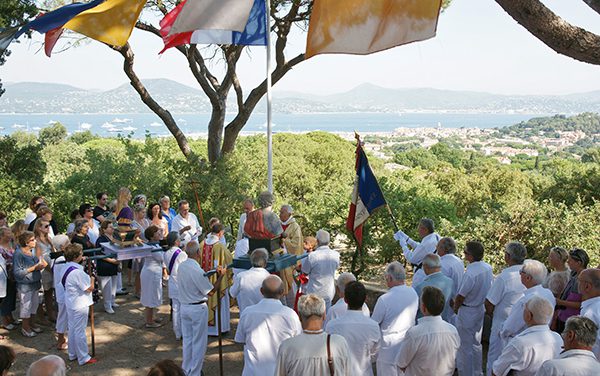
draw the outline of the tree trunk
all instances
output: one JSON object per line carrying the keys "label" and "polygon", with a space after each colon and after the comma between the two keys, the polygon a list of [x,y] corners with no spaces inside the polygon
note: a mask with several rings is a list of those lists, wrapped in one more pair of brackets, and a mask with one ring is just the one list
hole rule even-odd
{"label": "tree trunk", "polygon": [[[559,53],[580,61],[596,65],[600,65],[600,36],[578,27],[572,25],[559,17],[538,0],[495,0],[509,15],[550,48]],[[597,3],[596,1],[584,0],[588,4],[593,7],[591,3]]]}
{"label": "tree trunk", "polygon": [[213,106],[210,120],[208,126],[208,154],[209,162],[212,164],[216,163],[221,157],[222,149],[222,139],[225,117],[225,105],[224,100],[221,100],[220,106],[217,107]]}
{"label": "tree trunk", "polygon": [[192,151],[185,135],[177,125],[170,112],[159,105],[151,96],[133,69],[134,58],[134,54],[130,47],[128,42],[124,47],[112,47],[116,50],[121,53],[124,59],[124,71],[130,80],[130,83],[139,95],[144,104],[159,116],[176,140],[179,147],[185,157],[189,159],[192,155]]}
{"label": "tree trunk", "polygon": [[600,13],[600,0],[583,0],[585,3],[595,11],[598,13]]}

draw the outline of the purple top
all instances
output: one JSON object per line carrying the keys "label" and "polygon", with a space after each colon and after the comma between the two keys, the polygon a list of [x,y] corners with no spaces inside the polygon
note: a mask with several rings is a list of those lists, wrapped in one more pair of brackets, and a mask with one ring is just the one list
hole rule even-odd
{"label": "purple top", "polygon": [[133,210],[130,207],[126,206],[122,208],[118,214],[117,219],[118,226],[128,227],[132,227],[131,226],[134,216]]}

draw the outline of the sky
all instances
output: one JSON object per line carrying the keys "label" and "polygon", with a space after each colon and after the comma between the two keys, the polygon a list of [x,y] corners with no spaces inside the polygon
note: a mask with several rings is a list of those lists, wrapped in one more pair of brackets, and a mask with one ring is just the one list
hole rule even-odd
{"label": "sky", "polygon": [[[338,55],[319,55],[299,64],[275,86],[275,91],[294,91],[322,95],[347,91],[363,83],[368,83],[389,88],[404,88],[427,87],[454,90],[465,90],[505,94],[563,94],[600,90],[600,66],[586,64],[556,53],[519,25],[492,0],[454,0],[452,4],[440,17],[436,37],[427,41],[415,43],[366,56]],[[36,34],[31,41],[22,39],[21,43],[11,45],[12,54],[4,66],[0,67],[0,78],[5,82],[49,82],[66,84],[87,89],[108,90],[128,82],[122,70],[122,58],[118,53],[95,41],[56,54],[50,59],[44,55],[40,35]],[[173,49],[160,56],[161,40],[142,31],[134,30],[130,42],[135,53],[135,70],[142,79],[167,78],[192,87],[198,87],[182,54]],[[600,16],[580,0],[542,0],[546,5],[570,23],[600,34]],[[247,91],[265,78],[265,47],[253,47],[245,53],[239,64],[239,76]],[[306,34],[297,28],[287,44],[290,58],[303,51],[306,43]]]}

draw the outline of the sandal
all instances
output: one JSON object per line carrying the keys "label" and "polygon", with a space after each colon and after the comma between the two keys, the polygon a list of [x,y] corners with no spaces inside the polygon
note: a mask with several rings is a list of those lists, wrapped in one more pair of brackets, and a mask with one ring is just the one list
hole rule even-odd
{"label": "sandal", "polygon": [[29,338],[37,336],[37,333],[33,331],[29,332],[23,329],[21,329],[21,334],[26,337],[30,337]]}
{"label": "sandal", "polygon": [[98,362],[99,361],[95,358],[92,358],[85,363],[83,364],[86,365],[92,365]]}
{"label": "sandal", "polygon": [[37,333],[41,333],[44,331],[41,328],[37,327],[33,327],[31,328],[33,332]]}

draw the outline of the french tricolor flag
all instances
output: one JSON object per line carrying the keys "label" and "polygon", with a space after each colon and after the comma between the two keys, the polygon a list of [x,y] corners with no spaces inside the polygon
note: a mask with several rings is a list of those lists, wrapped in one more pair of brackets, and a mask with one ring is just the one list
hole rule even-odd
{"label": "french tricolor flag", "polygon": [[362,147],[361,142],[357,135],[356,164],[356,174],[353,193],[349,213],[346,224],[346,228],[354,235],[359,247],[361,247],[363,238],[362,233],[363,225],[372,213],[377,209],[387,204],[375,176],[369,165],[367,157]]}
{"label": "french tricolor flag", "polygon": [[[266,4],[265,0],[250,0],[251,6],[249,13],[243,14],[239,16],[245,19],[245,28],[240,32],[229,29],[219,29],[214,24],[208,25],[199,24],[194,31],[189,31],[178,33],[172,33],[173,26],[177,21],[182,13],[185,15],[187,1],[184,0],[166,15],[160,22],[160,33],[163,39],[164,47],[160,54],[169,48],[185,44],[228,44],[254,46],[266,46],[267,42],[267,33]],[[194,4],[213,3],[216,0],[196,0]],[[228,3],[234,0],[227,0],[221,1],[219,7],[226,7]],[[232,7],[232,13],[238,8]],[[222,27],[231,27],[229,24]],[[244,9],[238,10],[243,13]]]}

